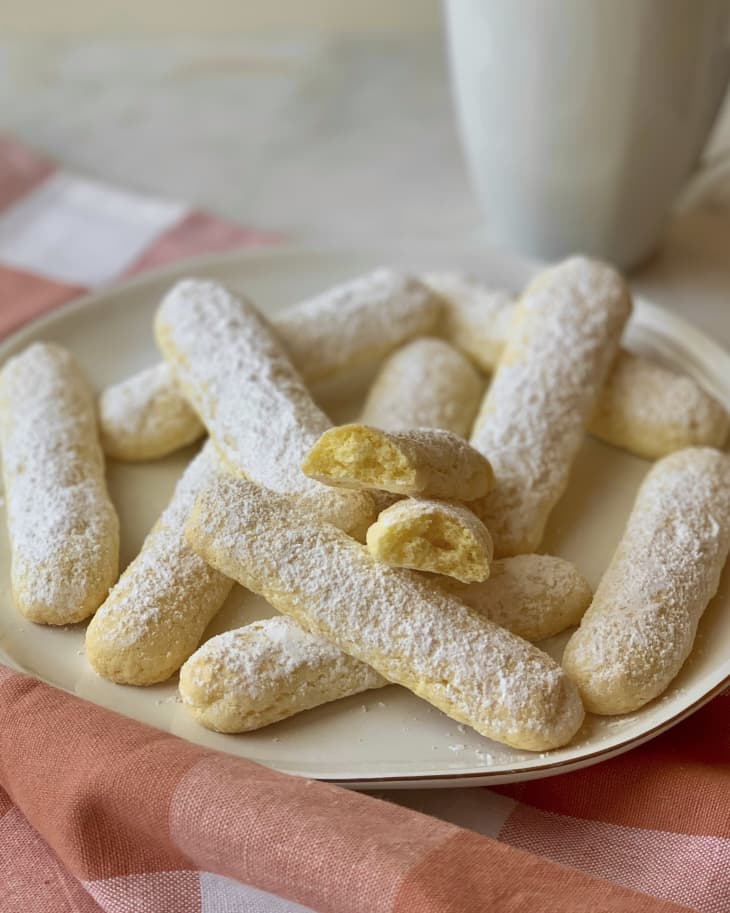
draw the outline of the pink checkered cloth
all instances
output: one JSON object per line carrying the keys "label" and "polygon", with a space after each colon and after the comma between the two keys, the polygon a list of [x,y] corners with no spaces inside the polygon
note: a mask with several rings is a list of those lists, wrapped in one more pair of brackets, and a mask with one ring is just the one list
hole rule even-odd
{"label": "pink checkered cloth", "polygon": [[[483,913],[664,913],[692,910],[714,913],[730,912],[730,692],[723,694],[683,724],[626,756],[580,772],[497,790],[475,789],[412,793],[408,801],[451,822],[340,788],[292,777],[191,744],[115,714],[0,666],[0,912],[5,913],[138,913]],[[0,140],[0,335],[97,285],[185,256],[267,242],[271,239],[176,203],[122,191],[59,169],[10,140]]]}

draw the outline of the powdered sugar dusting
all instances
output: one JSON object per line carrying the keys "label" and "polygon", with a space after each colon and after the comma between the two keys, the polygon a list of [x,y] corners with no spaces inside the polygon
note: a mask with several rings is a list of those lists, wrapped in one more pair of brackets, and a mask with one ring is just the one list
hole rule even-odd
{"label": "powdered sugar dusting", "polygon": [[644,481],[620,543],[580,627],[567,646],[564,661],[591,701],[606,712],[624,712],[635,709],[661,692],[675,676],[691,649],[700,617],[717,588],[730,545],[730,456],[708,448],[689,448],[658,461]]}
{"label": "powdered sugar dusting", "polygon": [[525,291],[503,357],[485,398],[470,441],[490,460],[496,476],[496,488],[484,500],[471,504],[493,534],[496,556],[532,551],[539,545],[547,517],[566,487],[571,466],[597,402],[631,308],[630,296],[620,275],[609,266],[582,258],[573,258],[545,272]]}
{"label": "powdered sugar dusting", "polygon": [[484,382],[472,365],[460,352],[442,340],[423,337],[408,344],[393,354],[383,365],[369,392],[361,417],[361,422],[389,431],[408,430],[414,428],[438,428],[466,437],[471,427],[484,391]]}
{"label": "powdered sugar dusting", "polygon": [[[651,459],[656,459],[682,448],[695,445],[722,446],[727,438],[730,420],[725,409],[693,379],[666,368],[654,360],[622,350],[615,360],[599,397],[597,408],[588,427],[591,432],[610,443]],[[508,340],[517,305],[508,293],[491,289],[479,280],[455,272],[427,273],[421,279],[444,299],[443,331],[446,338],[465,352],[485,371],[491,373],[497,366]]]}
{"label": "powdered sugar dusting", "polygon": [[274,320],[273,327],[287,350],[292,361],[308,382],[320,380],[341,370],[376,360],[407,340],[432,331],[441,315],[441,302],[418,280],[386,268],[380,268],[333,288],[290,309]]}
{"label": "powdered sugar dusting", "polygon": [[127,650],[135,651],[127,659],[134,667],[155,667],[158,651],[167,663],[174,648],[182,653],[167,675],[172,673],[196,646],[206,625],[221,606],[233,583],[213,569],[186,544],[184,537],[184,527],[197,495],[215,475],[216,456],[211,444],[207,443],[182,476],[168,505],[147,537],[139,554],[128,567],[91,623],[87,633],[87,653],[90,642],[103,663],[108,653],[113,656]]}
{"label": "powdered sugar dusting", "polygon": [[589,585],[574,566],[564,559],[550,555],[527,554],[494,561],[491,566],[489,579],[482,583],[463,584],[455,580],[441,579],[438,583],[468,605],[484,613],[497,624],[533,642],[554,636],[572,625],[578,624],[591,601],[592,593]]}
{"label": "powdered sugar dusting", "polygon": [[[271,319],[272,326],[306,381],[311,382],[379,357],[412,337],[434,331],[439,313],[444,314],[439,330],[482,369],[491,374],[501,357],[517,307],[510,293],[491,289],[476,279],[451,272],[425,274],[421,279],[440,299],[439,303],[413,280],[386,270],[380,270],[318,296]],[[609,374],[589,429],[607,442],[653,459],[690,445],[722,446],[728,434],[728,414],[694,379],[674,373],[650,359],[622,351]],[[104,449],[113,457],[128,460],[154,459],[188,444],[203,432],[202,426],[180,390],[169,367],[158,364],[106,389],[100,400],[100,422]],[[366,422],[390,431],[412,427],[440,427],[467,436],[481,396],[481,381],[464,358],[453,383],[449,380],[452,366],[433,362],[438,353],[431,340],[431,351],[419,339],[408,357],[409,345],[394,357],[391,380],[405,390],[401,399],[386,392],[383,406],[371,394]],[[374,391],[391,384],[385,366]]]}
{"label": "powdered sugar dusting", "polygon": [[322,703],[387,685],[387,681],[365,664],[347,655],[324,639],[306,631],[290,618],[281,616],[253,623],[217,636],[206,642],[182,668],[180,688],[183,700],[189,708],[205,712],[205,722],[226,730],[256,728]]}
{"label": "powdered sugar dusting", "polygon": [[444,499],[468,501],[487,493],[494,484],[493,472],[487,459],[458,434],[439,428],[416,428],[411,430],[391,433],[390,438],[407,458],[416,471],[416,490],[410,493]]}
{"label": "powdered sugar dusting", "polygon": [[692,378],[677,373],[653,361],[624,351],[619,353],[599,400],[598,407],[589,426],[591,431],[608,441],[650,458],[657,458],[687,446],[700,445],[722,446],[727,438],[729,421],[727,411]]}
{"label": "powdered sugar dusting", "polygon": [[93,397],[87,382],[73,356],[57,345],[36,343],[4,365],[0,383],[0,437],[11,543],[13,588],[20,607],[32,619],[55,624],[81,620],[96,609],[116,577],[119,542],[118,520],[106,490],[103,457],[98,440]]}
{"label": "powdered sugar dusting", "polygon": [[302,461],[321,434],[332,425],[315,403],[264,319],[250,303],[238,299],[220,285],[209,281],[183,280],[164,297],[156,319],[156,337],[185,392],[205,422],[217,450],[229,470],[253,480],[277,492],[305,497],[321,516],[350,530],[362,527],[362,519],[372,513],[372,503],[366,493],[331,489],[306,477],[300,469]]}
{"label": "powdered sugar dusting", "polygon": [[[409,339],[431,331],[440,319],[443,303],[416,280],[387,269],[381,269],[335,287],[272,318],[271,325],[295,366],[308,383],[380,358]],[[100,398],[102,442],[108,454],[120,459],[137,460],[156,458],[190,443],[203,432],[203,427],[178,385],[169,365],[158,364],[107,388]]]}
{"label": "powdered sugar dusting", "polygon": [[548,748],[568,741],[583,719],[577,696],[559,667],[543,653],[491,623],[450,596],[428,586],[415,574],[374,561],[363,547],[328,524],[319,524],[285,500],[249,483],[220,477],[199,499],[187,529],[197,549],[218,568],[265,597],[273,605],[358,659],[371,665],[384,677],[404,685],[461,721],[468,723],[484,734],[520,747]]}
{"label": "powdered sugar dusting", "polygon": [[444,272],[425,273],[421,278],[424,283],[443,299],[445,305],[441,331],[449,341],[471,357],[480,368],[489,373],[496,367],[508,337],[515,310],[515,296],[507,291],[489,288],[481,280],[456,272]]}
{"label": "powdered sugar dusting", "polygon": [[[213,637],[197,650],[181,670],[180,689],[187,707],[204,725],[229,731],[257,728],[323,703],[387,685],[387,681],[365,664],[349,656],[328,641],[304,630],[291,617],[277,616]],[[446,578],[423,575],[429,586],[439,586],[499,625],[533,641],[548,637],[577,622],[590,601],[591,591],[572,565],[563,559],[540,555],[525,555],[494,562],[490,579],[482,584],[462,584]],[[464,724],[457,725],[458,732],[466,733]]]}
{"label": "powdered sugar dusting", "polygon": [[[230,674],[246,681],[252,692],[263,693],[278,681],[285,682],[304,665],[311,666],[330,665],[342,661],[344,656],[340,650],[329,642],[306,631],[286,615],[255,622],[238,630],[246,634],[247,648],[241,651],[240,644],[243,638],[234,631],[228,631],[208,641],[201,649],[209,658],[214,652]],[[349,657],[351,663],[360,667],[369,673],[369,680],[377,677],[363,664]]]}
{"label": "powdered sugar dusting", "polygon": [[176,384],[172,370],[166,363],[160,363],[107,388],[99,399],[100,427],[104,449],[109,455],[122,459],[151,459],[169,452],[171,445],[175,449],[193,441],[204,433],[203,425]]}

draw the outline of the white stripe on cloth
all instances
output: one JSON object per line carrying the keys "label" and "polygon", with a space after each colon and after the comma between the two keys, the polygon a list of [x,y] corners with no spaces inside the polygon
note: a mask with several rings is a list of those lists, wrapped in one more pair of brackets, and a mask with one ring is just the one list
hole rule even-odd
{"label": "white stripe on cloth", "polygon": [[292,901],[285,900],[269,893],[224,877],[206,872],[200,873],[201,913],[316,913],[310,909]]}
{"label": "white stripe on cloth", "polygon": [[179,221],[189,210],[185,205],[145,195],[118,190],[105,184],[58,171],[0,214],[0,263],[71,284],[96,286],[118,276],[159,236]]}
{"label": "white stripe on cloth", "polygon": [[686,906],[701,913],[727,913],[730,909],[730,883],[727,878],[730,861],[730,838],[676,833],[575,818],[519,804],[500,832],[500,840],[510,845],[640,892]]}
{"label": "white stripe on cloth", "polygon": [[200,913],[199,892],[199,873],[192,870],[148,872],[80,882],[105,913],[167,913],[172,910],[176,913]]}
{"label": "white stripe on cloth", "polygon": [[184,870],[142,873],[82,882],[84,887],[105,913],[160,913],[166,911],[177,913],[317,913],[311,909],[256,888],[213,873]]}

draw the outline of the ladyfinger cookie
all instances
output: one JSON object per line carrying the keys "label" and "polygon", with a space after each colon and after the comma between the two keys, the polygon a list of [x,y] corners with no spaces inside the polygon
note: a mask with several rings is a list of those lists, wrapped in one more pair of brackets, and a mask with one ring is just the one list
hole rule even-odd
{"label": "ladyfinger cookie", "polygon": [[662,693],[677,674],[692,649],[700,617],[716,591],[730,545],[730,456],[709,448],[692,448],[674,453],[655,464],[643,482],[620,543],[577,632],[569,639],[563,658],[564,669],[577,684],[588,709],[598,714],[620,714],[634,711]]}
{"label": "ladyfinger cookie", "polygon": [[[730,427],[730,418],[725,408],[692,378],[669,369],[654,360],[622,349],[613,364],[588,427],[592,434],[608,443],[647,459],[658,459],[677,450],[692,446],[724,446]],[[476,364],[488,374],[496,369],[507,341],[517,305],[508,293],[493,290],[477,281],[455,273],[425,274],[421,279],[444,300],[443,331],[449,340],[469,355]]]}
{"label": "ladyfinger cookie", "polygon": [[441,332],[450,343],[469,356],[472,361],[486,373],[490,374],[494,371],[505,347],[516,308],[516,295],[504,290],[491,288],[479,280],[457,272],[444,271],[422,274],[421,279],[424,284],[443,300]]}
{"label": "ladyfinger cookie", "polygon": [[385,268],[380,268],[336,286],[289,309],[272,321],[273,328],[292,361],[308,384],[320,381],[352,368],[377,361],[405,342],[431,332],[441,319],[442,305],[440,299],[416,278]]}
{"label": "ladyfinger cookie", "polygon": [[469,361],[462,353],[443,340],[432,338],[421,338],[409,343],[396,351],[384,362],[368,394],[360,419],[362,423],[389,431],[402,431],[417,428],[438,428],[467,438],[484,393],[485,383]]}
{"label": "ladyfinger cookie", "polygon": [[691,378],[677,373],[653,361],[622,350],[617,356],[589,425],[589,431],[606,442],[648,459],[657,459],[683,448],[698,445],[722,447],[727,438],[730,419],[724,407]]}
{"label": "ladyfinger cookie", "polygon": [[395,503],[381,512],[376,522],[368,529],[366,541],[369,552],[373,557],[390,565],[445,575],[466,583],[483,582],[489,577],[493,553],[492,539],[486,527],[468,508],[458,503],[420,498],[415,500],[410,498]]}
{"label": "ladyfinger cookie", "polygon": [[387,681],[366,664],[346,654],[328,641],[303,629],[297,622],[286,616],[278,616],[225,632],[210,639],[197,650],[181,668],[179,688],[184,707],[201,725],[216,731],[234,733],[254,730],[309,709],[340,698],[387,685]]}
{"label": "ladyfinger cookie", "polygon": [[400,432],[387,432],[362,424],[353,423],[329,429],[316,442],[305,458],[301,468],[306,475],[323,483],[337,487],[380,490],[402,495],[442,498],[469,501],[486,495],[494,486],[494,476],[488,460],[461,437],[451,432],[432,428],[426,428]]}
{"label": "ladyfinger cookie", "polygon": [[[180,671],[180,692],[185,709],[204,727],[223,732],[242,732],[257,729],[316,706],[389,684],[368,665],[343,652],[326,640],[308,632],[290,618],[281,615],[212,637],[189,658]],[[508,630],[529,640],[541,640],[577,623],[591,599],[591,589],[572,564],[563,559],[542,555],[523,555],[493,563],[491,578],[482,584],[463,585],[446,578],[430,578],[430,583],[458,596],[460,600]]]}
{"label": "ladyfinger cookie", "polygon": [[[408,340],[432,331],[441,318],[442,301],[415,278],[382,268],[333,288],[286,310],[272,319],[271,325],[305,382],[312,383],[378,359]],[[157,365],[108,388],[101,396],[100,407],[104,447],[109,455],[123,460],[144,460],[164,456],[202,436],[204,428],[185,398],[169,368]]]}
{"label": "ladyfinger cookie", "polygon": [[26,618],[37,623],[60,625],[84,620],[96,610],[117,578],[119,554],[119,521],[106,489],[104,460],[98,437],[94,398],[87,381],[74,357],[58,345],[37,342],[6,363],[0,374],[0,441],[11,553],[11,584],[15,605]]}
{"label": "ladyfinger cookie", "polygon": [[496,486],[489,496],[471,505],[492,533],[497,558],[536,550],[541,540],[549,513],[565,489],[574,458],[580,446],[620,340],[621,333],[631,311],[631,299],[623,278],[610,265],[576,256],[542,273],[528,288],[520,301],[504,354],[484,400],[471,437],[472,445],[488,458],[495,472]]}
{"label": "ladyfinger cookie", "polygon": [[210,564],[268,600],[270,604],[357,659],[368,664],[389,681],[402,684],[458,720],[474,727],[479,733],[519,748],[541,751],[564,744],[573,737],[584,717],[577,691],[562,670],[548,656],[412,574],[374,560],[362,546],[330,524],[314,521],[301,507],[248,481],[219,477],[199,496],[187,525],[188,541]]}
{"label": "ladyfinger cookie", "polygon": [[99,421],[102,445],[106,454],[114,459],[133,462],[157,459],[193,442],[203,435],[204,428],[196,413],[182,394],[170,367],[164,362],[140,372],[121,382],[106,388],[99,397]]}
{"label": "ladyfinger cookie", "polygon": [[140,552],[126,569],[89,625],[86,634],[86,657],[97,672],[106,678],[122,684],[150,685],[168,679],[197,647],[206,627],[220,608],[232,586],[232,581],[213,569],[188,546],[184,537],[184,526],[197,494],[214,477],[216,460],[212,445],[208,442],[183,474],[168,505],[146,538]]}
{"label": "ladyfinger cookie", "polygon": [[592,599],[591,587],[572,563],[559,557],[539,554],[524,554],[491,562],[489,578],[482,583],[464,584],[450,577],[438,577],[438,585],[454,595],[461,601],[483,614],[498,625],[531,642],[537,642],[553,636],[580,622]]}
{"label": "ladyfinger cookie", "polygon": [[215,447],[227,470],[279,492],[300,498],[314,514],[362,538],[374,516],[374,506],[367,492],[331,488],[306,477],[301,470],[302,460],[331,423],[315,403],[268,324],[248,301],[237,298],[219,284],[207,281],[186,280],[177,284],[163,299],[155,320],[156,339],[179,383],[206,426]]}

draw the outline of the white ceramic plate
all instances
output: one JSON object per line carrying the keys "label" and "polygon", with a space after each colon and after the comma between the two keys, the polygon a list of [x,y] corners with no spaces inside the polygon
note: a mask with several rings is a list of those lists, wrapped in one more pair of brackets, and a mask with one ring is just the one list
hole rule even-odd
{"label": "white ceramic plate", "polygon": [[[84,658],[84,626],[54,629],[27,623],[13,608],[9,587],[9,556],[4,517],[0,521],[0,660],[68,691],[179,736],[289,772],[357,786],[429,786],[503,783],[568,771],[616,755],[672,726],[717,693],[730,678],[730,573],[724,576],[719,593],[703,617],[694,652],[667,694],[638,712],[619,718],[590,717],[572,744],[541,756],[500,746],[459,725],[395,685],[330,704],[255,733],[233,736],[211,733],[192,722],[176,699],[176,681],[145,689],[113,685],[94,674]],[[496,286],[522,287],[533,267],[490,251],[418,246],[353,251],[291,250],[226,256],[195,261],[87,297],[25,328],[0,346],[2,360],[35,339],[56,340],[77,354],[98,389],[158,359],[151,335],[151,319],[160,295],[181,275],[212,276],[244,291],[270,313],[339,281],[384,263],[415,270],[457,267],[481,276]],[[575,466],[568,492],[552,515],[543,550],[572,559],[595,586],[614,549],[648,463],[588,437]],[[686,322],[644,302],[639,301],[626,339],[631,348],[652,353],[695,376],[730,408],[730,356]],[[122,523],[122,566],[130,561],[170,494],[193,449],[155,463],[136,465],[109,463],[109,483]],[[207,635],[274,613],[263,601],[236,589]],[[365,377],[319,395],[336,421],[355,416]],[[558,658],[566,637],[545,645]]]}

